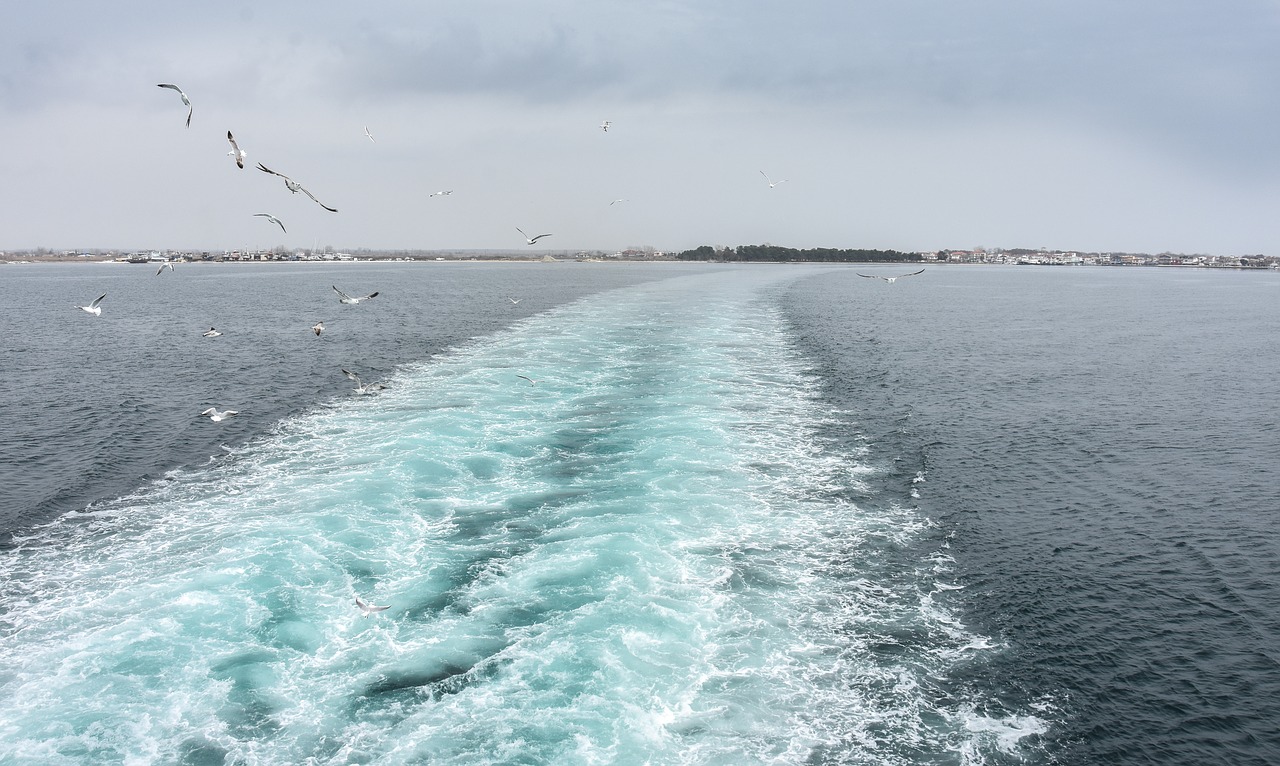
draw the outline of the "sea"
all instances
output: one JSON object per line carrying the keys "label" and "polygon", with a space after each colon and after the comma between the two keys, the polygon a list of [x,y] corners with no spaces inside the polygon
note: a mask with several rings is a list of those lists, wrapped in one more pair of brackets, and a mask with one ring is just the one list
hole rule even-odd
{"label": "sea", "polygon": [[[916,270],[893,264],[360,262],[178,265],[172,272],[135,264],[2,264],[0,436],[0,764],[444,764],[1271,765],[1280,754],[1280,273],[1180,268],[937,265],[893,282],[862,277]],[[385,388],[361,395],[344,370]],[[100,317],[74,309],[105,293]],[[333,289],[376,298],[343,306]],[[210,407],[237,413],[218,423],[200,414]]]}

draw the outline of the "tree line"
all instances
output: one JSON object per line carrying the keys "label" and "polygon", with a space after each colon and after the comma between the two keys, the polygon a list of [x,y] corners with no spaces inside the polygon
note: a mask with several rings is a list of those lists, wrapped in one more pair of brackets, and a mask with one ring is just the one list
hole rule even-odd
{"label": "tree line", "polygon": [[741,245],[735,248],[726,247],[716,248],[706,245],[677,254],[678,260],[697,261],[790,262],[919,262],[923,257],[917,253],[907,253],[891,250],[822,248],[798,249],[766,244],[762,245]]}

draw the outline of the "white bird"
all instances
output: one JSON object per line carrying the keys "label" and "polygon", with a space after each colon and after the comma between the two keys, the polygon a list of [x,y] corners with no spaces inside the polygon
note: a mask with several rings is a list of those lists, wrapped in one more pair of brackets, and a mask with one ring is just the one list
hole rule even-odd
{"label": "white bird", "polygon": [[227,131],[227,138],[232,148],[228,155],[233,156],[238,167],[243,169],[244,165],[244,160],[247,155],[247,153],[239,147],[231,131]]}
{"label": "white bird", "polygon": [[281,177],[284,181],[286,186],[292,193],[296,193],[300,191],[304,193],[323,208],[331,212],[339,212],[335,209],[327,206],[322,203],[311,193],[289,177],[285,175],[269,169],[266,166],[259,162],[257,166],[261,171]]}
{"label": "white bird", "polygon": [[161,265],[155,275],[158,276],[166,269],[172,272],[174,271],[174,267],[172,262],[166,262]]}
{"label": "white bird", "polygon": [[873,279],[880,279],[885,281],[888,283],[892,283],[901,278],[917,275],[924,272],[926,270],[922,268],[921,270],[914,272],[892,276],[868,275],[857,273],[858,276]]}
{"label": "white bird", "polygon": [[287,230],[279,219],[268,213],[259,213],[257,214],[252,214],[256,217],[265,217],[270,222],[279,225],[282,230],[287,234]]}
{"label": "white bird", "polygon": [[370,604],[363,601],[358,597],[355,597],[355,605],[362,611],[363,617],[367,618],[372,614],[390,609],[389,605],[383,606]]}
{"label": "white bird", "polygon": [[527,381],[532,385],[536,384],[536,381],[529,377],[524,375],[516,375],[516,377],[521,378]]}
{"label": "white bird", "polygon": [[611,200],[610,205],[611,206],[615,204],[628,201],[627,199],[623,198],[618,198],[620,199]]}
{"label": "white bird", "polygon": [[186,93],[176,85],[167,83],[160,83],[158,87],[170,89],[178,92],[184,105],[189,106],[189,111],[185,126],[189,129],[193,108]]}
{"label": "white bird", "polygon": [[230,410],[219,411],[212,407],[201,412],[200,415],[206,415],[210,417],[211,421],[215,422],[219,422],[237,414],[238,414],[238,411]]}
{"label": "white bird", "polygon": [[769,188],[773,188],[783,183],[787,182],[788,179],[784,179],[776,182],[771,181],[767,174],[766,175],[762,169],[760,172],[765,179],[768,184]]}
{"label": "white bird", "polygon": [[453,191],[451,190],[443,190],[432,193],[429,197],[444,196],[452,195]]}
{"label": "white bird", "polygon": [[606,120],[601,123],[600,128],[606,133],[611,125],[611,121]]}
{"label": "white bird", "polygon": [[356,383],[356,387],[355,392],[362,395],[371,394],[377,391],[386,389],[387,385],[380,383],[373,383],[367,384],[363,383],[357,374],[345,369],[341,369],[345,376]]}
{"label": "white bird", "polygon": [[376,143],[367,126],[364,126],[364,134],[368,137],[370,141]]}
{"label": "white bird", "polygon": [[315,325],[310,328],[316,336],[320,336],[325,328],[323,321],[320,321]]}
{"label": "white bird", "polygon": [[104,294],[93,300],[88,306],[76,306],[74,307],[96,316],[101,316],[100,302],[105,298],[105,294]]}
{"label": "white bird", "polygon": [[222,335],[221,331],[217,331],[214,327],[210,327],[208,331],[202,333],[202,337],[217,337]]}
{"label": "white bird", "polygon": [[523,300],[523,299],[508,298],[509,301],[514,305],[519,305],[517,304]]}
{"label": "white bird", "polygon": [[331,287],[339,296],[340,303],[345,304],[357,304],[363,301],[371,299],[379,295],[378,291],[359,297],[353,297],[340,290],[335,286]]}
{"label": "white bird", "polygon": [[538,239],[549,236],[553,236],[550,234],[540,234],[535,236],[531,238],[520,229],[516,227],[519,232],[525,237],[528,245],[533,245]]}

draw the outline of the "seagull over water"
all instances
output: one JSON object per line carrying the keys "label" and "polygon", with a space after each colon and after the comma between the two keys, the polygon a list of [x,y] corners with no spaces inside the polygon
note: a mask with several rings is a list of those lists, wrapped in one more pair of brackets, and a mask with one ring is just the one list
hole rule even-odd
{"label": "seagull over water", "polygon": [[358,597],[355,597],[355,605],[362,611],[363,617],[367,618],[371,615],[375,613],[384,611],[390,608],[389,605],[383,606],[370,604],[363,601]]}
{"label": "seagull over water", "polygon": [[373,383],[365,384],[356,373],[342,369],[343,374],[348,378],[356,383],[356,387],[355,392],[362,395],[371,394],[387,388],[386,384],[378,383]]}
{"label": "seagull over water", "polygon": [[310,328],[316,336],[320,336],[325,328],[323,321],[320,321],[315,325]]}
{"label": "seagull over water", "polygon": [[170,89],[174,90],[179,94],[184,105],[189,106],[189,111],[185,126],[189,129],[193,108],[188,96],[177,85],[166,83],[160,83],[158,87]]}
{"label": "seagull over water", "polygon": [[283,224],[279,219],[272,215],[268,213],[259,213],[253,215],[256,217],[264,217],[272,223],[279,225],[283,232],[288,233]]}
{"label": "seagull over water", "polygon": [[289,177],[285,175],[272,170],[259,162],[256,167],[261,171],[281,177],[284,181],[286,186],[292,193],[296,193],[300,191],[304,193],[323,208],[331,212],[339,212],[335,209],[327,206],[322,203],[310,192]]}
{"label": "seagull over water", "polygon": [[340,290],[335,286],[331,287],[339,296],[340,303],[345,304],[357,304],[363,301],[371,299],[379,295],[378,291],[359,297],[353,297]]}
{"label": "seagull over water", "polygon": [[212,407],[201,412],[200,415],[207,415],[214,422],[219,422],[238,414],[238,411],[230,410],[219,411]]}
{"label": "seagull over water", "polygon": [[517,304],[523,300],[524,299],[508,298],[509,301],[514,305],[519,305]]}
{"label": "seagull over water", "polygon": [[536,384],[535,380],[527,376],[523,375],[516,375],[516,377],[523,379],[529,382],[530,386]]}
{"label": "seagull over water", "polygon": [[531,238],[520,229],[516,227],[518,232],[520,232],[526,239],[527,245],[533,245],[538,239],[549,236],[553,236],[550,234],[540,234],[535,236]]}
{"label": "seagull over water", "polygon": [[172,262],[164,262],[159,268],[156,273],[157,277],[167,269],[172,272],[174,271],[174,267]]}
{"label": "seagull over water", "polygon": [[214,327],[210,327],[208,331],[202,333],[202,337],[218,337],[222,335],[221,331],[217,331]]}
{"label": "seagull over water", "polygon": [[918,271],[894,276],[868,275],[857,273],[858,276],[871,279],[881,279],[891,284],[900,278],[917,275],[926,271],[923,268]]}
{"label": "seagull over water", "polygon": [[771,181],[767,174],[766,175],[762,169],[760,172],[765,179],[768,184],[769,188],[773,188],[783,183],[787,182],[788,179],[784,179],[776,182]]}
{"label": "seagull over water", "polygon": [[244,160],[247,155],[247,153],[239,147],[230,130],[227,133],[227,138],[232,148],[228,155],[233,156],[238,167],[243,169],[244,165]]}
{"label": "seagull over water", "polygon": [[74,307],[96,316],[101,316],[100,302],[105,298],[105,294],[104,294],[93,300],[88,306],[76,306]]}

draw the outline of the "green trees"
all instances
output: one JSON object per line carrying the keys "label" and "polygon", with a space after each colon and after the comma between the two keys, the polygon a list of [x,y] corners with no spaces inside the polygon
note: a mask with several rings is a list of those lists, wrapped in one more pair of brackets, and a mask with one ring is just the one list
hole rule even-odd
{"label": "green trees", "polygon": [[715,249],[706,245],[679,253],[677,259],[690,261],[713,260],[751,262],[919,262],[923,257],[917,253],[907,253],[891,250],[821,248],[811,249],[796,249],[767,244],[759,245],[741,245],[736,248]]}

